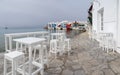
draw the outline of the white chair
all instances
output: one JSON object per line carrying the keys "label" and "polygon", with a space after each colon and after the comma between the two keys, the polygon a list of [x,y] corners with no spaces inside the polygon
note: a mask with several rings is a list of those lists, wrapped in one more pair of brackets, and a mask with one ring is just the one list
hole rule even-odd
{"label": "white chair", "polygon": [[68,54],[70,54],[69,51],[70,53],[71,47],[70,40],[71,39],[67,38],[65,40],[65,46],[67,49]]}
{"label": "white chair", "polygon": [[[39,71],[41,75],[44,75],[44,65],[47,64],[48,66],[48,57],[46,56],[48,56],[47,52],[48,54],[47,50],[47,46],[45,45],[43,45],[43,47],[40,45],[36,45],[38,46],[33,47],[33,51],[34,49],[33,54],[33,58],[32,65],[33,63],[33,68],[36,68],[34,69],[33,70],[32,75],[35,75],[39,73]],[[27,68],[26,67],[28,66],[25,66],[29,63],[27,62],[25,63],[24,63],[17,67],[19,68],[15,69],[17,70],[17,72],[23,75],[28,75],[27,70],[26,72]],[[38,52],[37,53],[37,51],[38,51]]]}
{"label": "white chair", "polygon": [[[19,62],[21,62],[21,58],[24,63],[24,59],[23,61],[24,57],[24,53],[18,51],[14,51],[12,52],[11,52],[4,54],[4,75],[10,75],[8,74],[16,75],[17,71],[18,66],[17,68],[18,61]],[[7,69],[8,65],[7,67],[7,61],[11,61],[12,65],[12,71],[7,73]]]}
{"label": "white chair", "polygon": [[101,50],[103,50],[107,51],[108,47],[107,35],[106,37],[106,35],[108,34],[104,33],[99,33],[99,37],[98,35],[99,41],[99,47],[103,49]]}
{"label": "white chair", "polygon": [[50,40],[50,35],[48,34],[43,35],[39,36],[39,38],[44,38],[47,39],[43,42],[46,44],[49,44]]}
{"label": "white chair", "polygon": [[18,51],[25,52],[23,53],[27,54],[27,47],[28,49],[27,45],[24,45],[20,43],[16,42],[16,50]]}
{"label": "white chair", "polygon": [[55,59],[57,57],[57,53],[61,52],[60,51],[58,48],[58,42],[57,44],[58,40],[54,39],[55,40],[50,40],[50,47],[49,56],[51,56],[51,54],[55,54]]}
{"label": "white chair", "polygon": [[[59,51],[61,51],[59,52],[63,54],[66,50],[65,51],[65,46],[69,46],[65,44],[68,44],[69,42],[69,40],[67,40],[64,35],[64,34],[60,36],[59,36],[58,41],[58,45],[57,46]],[[64,40],[66,39],[66,41]]]}
{"label": "white chair", "polygon": [[[43,58],[44,64],[47,64],[48,62],[48,53],[47,46],[45,45],[43,45],[43,47],[40,45],[38,45],[34,47],[33,60],[33,61],[36,60],[40,59],[41,54],[40,56],[41,52],[40,54],[41,51],[39,50],[43,49]],[[37,54],[37,50],[38,52],[38,57]]]}
{"label": "white chair", "polygon": [[[44,66],[45,64],[48,65],[48,55],[47,46],[45,45],[44,44],[42,48],[42,45],[38,45],[34,47],[33,60],[33,62],[32,62],[35,68],[36,66],[37,70],[36,70],[31,74],[34,75],[39,72],[41,72],[41,75],[45,74],[44,73]],[[37,51],[38,51],[38,52],[37,53]]]}
{"label": "white chair", "polygon": [[[50,54],[55,54],[55,59],[57,56],[58,52],[59,54],[63,54],[65,52],[65,44],[68,48],[69,44],[68,45],[66,45],[67,43],[69,43],[69,40],[66,39],[66,37],[65,37],[65,33],[57,33],[58,35],[56,36],[56,39],[52,39],[52,40],[50,40],[50,52],[49,52],[49,56]],[[66,42],[65,39],[66,39]],[[60,35],[59,34],[60,34]],[[66,43],[66,44],[65,43]]]}
{"label": "white chair", "polygon": [[98,40],[100,40],[100,44],[99,45],[103,50],[107,51],[107,54],[110,50],[114,50],[112,51],[114,52],[116,48],[116,43],[113,37],[113,34],[111,33],[100,33],[99,35],[100,39]]}
{"label": "white chair", "polygon": [[[116,42],[113,37],[113,35],[114,34],[110,33],[107,40],[108,42],[108,50],[110,50],[114,51],[112,52],[114,53],[116,49]],[[110,51],[106,51],[108,52]]]}

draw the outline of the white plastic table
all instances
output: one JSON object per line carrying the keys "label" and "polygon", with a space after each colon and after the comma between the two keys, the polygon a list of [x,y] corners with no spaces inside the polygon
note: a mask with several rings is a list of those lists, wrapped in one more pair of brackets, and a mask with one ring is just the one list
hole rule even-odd
{"label": "white plastic table", "polygon": [[24,44],[28,46],[29,56],[29,74],[27,75],[32,75],[32,47],[35,45],[37,45],[41,43],[46,40],[45,38],[41,38],[31,37],[27,37],[23,38],[13,39],[13,41],[16,41],[14,42]]}

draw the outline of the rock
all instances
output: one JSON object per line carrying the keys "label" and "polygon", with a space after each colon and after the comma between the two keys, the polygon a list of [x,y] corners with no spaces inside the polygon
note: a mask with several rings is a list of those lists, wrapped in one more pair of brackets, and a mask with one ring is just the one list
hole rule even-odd
{"label": "rock", "polygon": [[49,67],[59,67],[63,65],[63,61],[57,59],[53,59],[50,63],[49,61]]}
{"label": "rock", "polygon": [[120,62],[119,64],[120,60],[120,59],[118,59],[116,60],[109,63],[109,64],[112,70],[116,73],[120,73]]}
{"label": "rock", "polygon": [[86,62],[87,63],[83,63],[82,66],[86,74],[90,75],[92,72],[92,65],[90,63]]}
{"label": "rock", "polygon": [[111,71],[113,70],[108,69],[104,69],[106,70],[103,70],[105,75],[116,75]]}
{"label": "rock", "polygon": [[116,75],[120,75],[120,73],[118,74]]}
{"label": "rock", "polygon": [[49,73],[57,74],[56,73],[58,74],[61,73],[62,69],[59,67],[55,68],[51,68],[46,71]]}
{"label": "rock", "polygon": [[73,75],[73,72],[67,69],[63,71],[62,75]]}
{"label": "rock", "polygon": [[78,70],[74,72],[74,75],[86,75],[84,71],[85,70]]}
{"label": "rock", "polygon": [[72,66],[73,70],[77,70],[82,68],[81,67],[78,63],[78,65],[74,65]]}
{"label": "rock", "polygon": [[97,66],[99,70],[102,70],[108,68],[108,63],[102,63]]}
{"label": "rock", "polygon": [[78,54],[79,62],[83,62],[90,61],[92,58],[89,54],[88,52],[83,52]]}
{"label": "rock", "polygon": [[[104,73],[103,72],[99,70],[95,70],[92,74],[93,75],[104,75]],[[106,74],[105,73],[105,75],[106,75]]]}
{"label": "rock", "polygon": [[93,59],[89,61],[88,61],[93,67],[96,66],[100,65],[98,61],[94,59]]}

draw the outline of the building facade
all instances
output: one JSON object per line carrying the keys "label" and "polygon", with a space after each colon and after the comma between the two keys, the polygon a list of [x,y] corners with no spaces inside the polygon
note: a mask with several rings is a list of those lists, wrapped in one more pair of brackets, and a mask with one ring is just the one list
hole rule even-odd
{"label": "building facade", "polygon": [[92,17],[92,22],[93,20],[92,25],[92,31],[95,31],[98,36],[100,32],[111,33],[113,33],[113,35],[117,45],[117,49],[120,54],[120,48],[119,50],[120,44],[120,0],[94,0],[93,2]]}

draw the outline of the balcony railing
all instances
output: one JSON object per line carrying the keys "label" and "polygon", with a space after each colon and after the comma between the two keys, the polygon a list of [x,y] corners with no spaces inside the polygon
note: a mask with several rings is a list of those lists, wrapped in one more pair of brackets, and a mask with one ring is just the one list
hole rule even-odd
{"label": "balcony railing", "polygon": [[49,35],[49,32],[45,31],[40,31],[38,32],[33,32],[19,33],[15,33],[7,34],[3,35],[5,36],[5,49],[8,53],[9,52],[12,50],[13,50],[13,38],[26,37],[32,37],[30,36],[35,37],[44,37]]}

